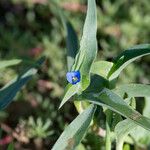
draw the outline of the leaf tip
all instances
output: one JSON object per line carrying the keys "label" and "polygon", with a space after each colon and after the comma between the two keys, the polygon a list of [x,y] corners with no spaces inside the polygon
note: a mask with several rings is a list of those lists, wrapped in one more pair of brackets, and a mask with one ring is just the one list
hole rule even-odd
{"label": "leaf tip", "polygon": [[65,102],[62,101],[60,104],[58,109],[60,110],[64,104]]}

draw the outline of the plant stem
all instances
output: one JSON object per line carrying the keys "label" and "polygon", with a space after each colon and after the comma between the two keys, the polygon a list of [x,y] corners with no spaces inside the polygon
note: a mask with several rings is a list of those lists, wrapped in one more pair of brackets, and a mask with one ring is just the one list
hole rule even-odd
{"label": "plant stem", "polygon": [[110,124],[112,116],[112,112],[109,110],[107,110],[106,113],[106,141],[105,145],[106,143],[105,147],[106,145],[106,150],[111,150],[111,141],[110,128]]}
{"label": "plant stem", "polygon": [[106,122],[106,150],[111,150],[111,145],[110,132],[110,128],[107,121]]}
{"label": "plant stem", "polygon": [[116,140],[116,150],[122,150],[123,148],[123,141],[125,140]]}

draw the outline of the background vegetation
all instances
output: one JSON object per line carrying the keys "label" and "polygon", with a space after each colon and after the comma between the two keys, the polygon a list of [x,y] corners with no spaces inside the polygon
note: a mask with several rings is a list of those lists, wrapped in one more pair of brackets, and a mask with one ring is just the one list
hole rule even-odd
{"label": "background vegetation", "polygon": [[[57,0],[58,7],[55,6],[52,0],[0,0],[0,56],[1,60],[20,58],[26,60],[27,64],[21,64],[19,66],[5,69],[1,69],[0,76],[0,87],[4,85],[19,73],[23,67],[27,67],[32,61],[38,58],[42,55],[46,55],[47,59],[45,63],[34,78],[19,92],[12,103],[4,111],[0,111],[1,133],[0,144],[1,150],[6,149],[7,145],[13,141],[16,150],[33,149],[50,149],[53,145],[67,124],[72,121],[78,113],[75,109],[72,103],[64,105],[62,109],[58,111],[58,107],[62,97],[66,83],[65,74],[67,70],[66,61],[66,32],[62,24],[59,13],[58,8],[63,9],[63,12],[68,19],[72,24],[79,38],[81,37],[86,10],[86,0]],[[149,0],[140,1],[128,0],[103,0],[99,1],[97,0],[98,24],[98,31],[97,35],[98,43],[98,59],[105,60],[111,60],[119,53],[125,49],[139,43],[150,43],[149,39],[150,31],[150,14]],[[149,68],[150,62],[149,57],[144,57],[128,66],[121,75],[119,81],[124,83],[133,82],[149,84],[150,80],[149,76],[150,72]],[[78,149],[89,150],[96,150],[103,149],[104,140],[103,135],[105,128],[104,122],[105,116],[99,120],[104,130],[94,133],[89,132]],[[150,137],[135,139],[141,144],[143,149],[150,144]],[[144,106],[144,101],[140,101],[137,106],[137,109],[142,113]],[[135,145],[130,148],[136,147]]]}

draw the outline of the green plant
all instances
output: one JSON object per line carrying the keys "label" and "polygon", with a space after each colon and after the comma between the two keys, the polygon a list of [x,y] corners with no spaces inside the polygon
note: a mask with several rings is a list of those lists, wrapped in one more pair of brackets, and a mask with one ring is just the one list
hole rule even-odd
{"label": "green plant", "polygon": [[52,134],[52,132],[47,130],[49,129],[50,125],[51,127],[51,122],[50,120],[46,120],[45,123],[41,118],[37,118],[36,122],[32,116],[30,117],[29,117],[28,121],[22,121],[22,125],[23,124],[25,123],[25,127],[27,134],[28,138],[45,138],[50,135]]}
{"label": "green plant", "polygon": [[[45,59],[44,57],[40,59],[35,63],[32,62],[32,65],[29,67],[24,71],[17,76],[19,77],[17,77],[9,82],[9,83],[2,88],[0,90],[0,110],[3,109],[9,105],[7,104],[10,104],[15,96],[16,96],[16,93],[21,89],[23,85],[27,83],[37,71],[37,67],[38,67],[42,64]],[[7,61],[1,61],[0,64],[1,68],[7,67],[10,66],[15,65],[21,62],[21,60],[9,60]]]}
{"label": "green plant", "polygon": [[[99,126],[97,117],[96,119],[95,111],[98,111],[99,107],[96,106],[102,106],[104,112],[106,116],[106,121],[105,119],[106,126],[105,149],[110,150],[112,142],[116,138],[116,150],[123,150],[123,144],[126,139],[127,135],[133,131],[137,126],[139,126],[150,131],[150,119],[146,117],[140,113],[135,109],[136,102],[135,98],[140,97],[150,97],[150,86],[142,84],[132,84],[122,85],[117,87],[117,80],[120,74],[125,67],[132,62],[140,57],[145,56],[150,54],[150,44],[145,44],[137,45],[122,52],[113,62],[103,61],[94,61],[97,53],[97,47],[96,32],[97,26],[96,19],[96,7],[95,0],[88,0],[88,5],[87,14],[83,30],[83,35],[80,44],[80,48],[76,56],[73,54],[69,55],[72,59],[68,59],[68,66],[71,66],[71,70],[67,70],[70,72],[69,82],[66,88],[65,92],[64,97],[60,105],[61,108],[72,96],[76,107],[80,114],[77,117],[64,131],[59,138],[51,150],[58,150],[61,146],[61,150],[68,150],[75,149],[80,142],[84,136],[89,126]],[[77,43],[73,43],[72,37],[69,44],[73,47],[67,50],[74,49],[73,53],[77,51]],[[69,23],[65,20],[67,31],[70,36],[75,36],[72,33],[71,26],[66,23]],[[73,73],[79,72],[81,77],[77,76]],[[81,82],[73,82],[77,78]],[[132,132],[131,136],[134,137],[135,136]],[[70,81],[70,77],[72,78],[72,82]],[[68,73],[67,76],[68,79]]]}

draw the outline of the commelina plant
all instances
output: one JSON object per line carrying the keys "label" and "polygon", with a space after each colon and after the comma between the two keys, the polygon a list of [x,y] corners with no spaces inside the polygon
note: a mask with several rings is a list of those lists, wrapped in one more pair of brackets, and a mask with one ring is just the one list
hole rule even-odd
{"label": "commelina plant", "polygon": [[[53,150],[74,150],[79,144],[90,126],[95,126],[95,122],[93,118],[96,118],[95,111],[101,106],[106,116],[106,125],[105,150],[111,150],[112,141],[116,140],[116,150],[122,150],[125,139],[131,131],[133,131],[137,126],[141,126],[141,127],[150,131],[150,119],[144,116],[137,111],[135,109],[131,104],[135,97],[150,97],[150,85],[136,84],[130,84],[122,85],[116,88],[117,79],[123,69],[129,64],[140,57],[145,56],[150,54],[150,44],[143,44],[134,46],[122,52],[113,62],[103,61],[95,61],[97,53],[97,39],[96,41],[97,24],[96,5],[95,0],[88,0],[88,4],[87,13],[83,30],[83,33],[80,44],[80,48],[78,48],[77,39],[76,35],[70,23],[63,18],[65,23],[65,27],[67,31],[67,46],[68,50],[67,53],[68,73],[65,75],[69,83],[66,87],[64,96],[62,101],[60,105],[60,108],[71,98],[79,112],[79,114],[63,132],[56,142],[52,149]],[[112,122],[116,122],[114,129],[111,128]]]}
{"label": "commelina plant", "polygon": [[[65,27],[67,31],[67,45],[68,49],[67,53],[68,71],[66,77],[69,83],[66,87],[64,96],[60,106],[61,108],[69,99],[73,100],[76,107],[79,112],[79,114],[64,131],[58,139],[52,149],[53,150],[74,150],[79,144],[90,126],[99,126],[95,120],[97,119],[95,112],[101,108],[96,106],[101,106],[106,116],[106,123],[105,150],[111,150],[112,142],[116,141],[116,150],[122,150],[124,142],[129,134],[139,126],[146,130],[150,131],[150,119],[146,117],[141,114],[133,107],[132,102],[137,97],[150,97],[150,85],[138,84],[127,84],[116,87],[118,77],[123,69],[129,64],[138,58],[145,56],[150,54],[150,44],[143,44],[134,46],[122,52],[113,62],[103,61],[95,61],[97,53],[97,45],[96,34],[97,28],[96,5],[95,0],[88,0],[88,5],[87,14],[83,30],[83,33],[80,44],[80,48],[78,50],[77,38],[75,33],[70,23],[64,19]],[[9,82],[7,85],[0,89],[0,110],[5,108],[12,100],[16,94],[21,88],[25,84],[36,74],[38,68],[43,62],[46,58],[41,58],[18,76],[18,77]],[[21,63],[23,60],[11,60],[7,61],[0,61],[0,69],[3,68]],[[112,122],[115,127],[112,129]]]}

